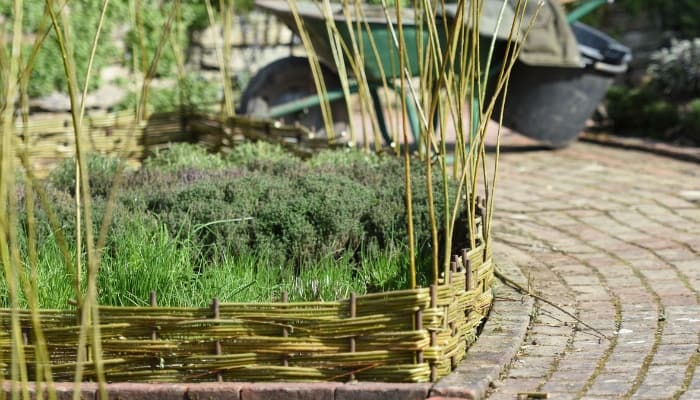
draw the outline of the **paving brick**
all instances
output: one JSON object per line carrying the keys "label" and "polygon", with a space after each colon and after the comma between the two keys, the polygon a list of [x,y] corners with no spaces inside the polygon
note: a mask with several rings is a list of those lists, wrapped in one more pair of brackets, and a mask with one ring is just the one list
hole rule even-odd
{"label": "paving brick", "polygon": [[[529,267],[528,271],[539,291],[553,301],[575,307],[567,308],[588,323],[610,335],[616,334],[616,346],[604,339],[599,345],[596,339],[581,332],[566,331],[563,322],[570,320],[559,315],[539,316],[527,339],[538,341],[548,335],[558,341],[568,338],[564,353],[547,376],[548,381],[541,387],[552,393],[571,393],[590,378],[594,379],[591,389],[583,398],[615,398],[628,390],[645,360],[652,354],[652,363],[638,394],[640,398],[663,398],[669,396],[657,384],[670,374],[678,377],[664,382],[675,383],[684,373],[690,355],[697,349],[700,321],[689,322],[700,313],[697,307],[700,282],[700,271],[697,267],[698,251],[692,246],[681,244],[684,240],[694,243],[700,249],[697,226],[700,216],[697,206],[680,198],[678,192],[693,189],[687,178],[688,171],[698,171],[696,165],[670,162],[656,156],[577,144],[558,154],[536,153],[510,154],[500,160],[508,172],[501,175],[502,195],[511,198],[523,191],[546,200],[537,205],[548,208],[547,212],[527,214],[528,220],[519,220],[517,230],[511,234],[534,238],[538,245],[529,252],[548,268]],[[544,343],[533,346],[528,342],[506,377],[498,382],[497,398],[513,398],[528,376],[541,374],[542,358],[556,348]],[[508,231],[508,227],[495,222],[494,231]],[[599,361],[606,353],[608,357],[601,370],[596,370]],[[678,272],[684,274],[691,287],[678,280]],[[578,205],[578,209],[563,210],[562,205]],[[659,349],[653,346],[661,333]],[[695,211],[684,215],[678,209]],[[688,229],[694,229],[695,235],[686,235]],[[635,271],[640,271],[644,280],[640,280]],[[515,208],[520,199],[512,202]]]}
{"label": "paving brick", "polygon": [[335,391],[344,384],[337,383],[252,383],[241,388],[240,397],[241,400],[332,400],[335,398]]}
{"label": "paving brick", "polygon": [[[72,400],[73,398],[74,388],[73,383],[56,382],[53,387],[55,391],[57,400]],[[80,400],[93,400],[96,398],[95,393],[97,388],[97,384],[87,383],[82,383],[80,386]],[[39,398],[38,394],[41,390],[41,398],[45,399],[48,398],[49,391],[45,384],[38,386],[31,382],[28,386],[28,390],[31,400]],[[12,399],[12,384],[8,381],[4,381],[0,391],[0,399]]]}
{"label": "paving brick", "polygon": [[656,400],[661,399],[667,399],[672,397],[678,388],[664,385],[662,386],[652,386],[643,384],[643,385],[639,387],[637,391],[633,394],[632,399]]}
{"label": "paving brick", "polygon": [[634,380],[635,376],[628,373],[618,373],[614,374],[605,374],[600,376],[594,381],[592,386],[588,390],[587,395],[600,396],[615,396],[622,397],[631,387]]}
{"label": "paving brick", "polygon": [[231,383],[226,382],[222,383],[200,383],[188,385],[185,397],[186,400],[240,400],[242,388],[249,384],[243,383]]}
{"label": "paving brick", "polygon": [[467,398],[454,397],[436,396],[432,396],[426,399],[429,400],[471,400],[473,399]]}
{"label": "paving brick", "polygon": [[183,400],[187,391],[187,385],[183,384],[158,384],[136,383],[113,383],[108,385],[107,390],[109,400],[129,400],[133,399],[144,400]]}
{"label": "paving brick", "polygon": [[682,394],[679,398],[681,400],[695,400],[700,399],[700,390],[689,390]]}
{"label": "paving brick", "polygon": [[660,386],[665,385],[673,387],[681,387],[685,376],[686,368],[686,364],[680,364],[678,365],[652,365],[648,368],[644,382],[646,384],[652,386]]}
{"label": "paving brick", "polygon": [[552,379],[548,382],[542,386],[541,391],[546,392],[571,393],[576,393],[582,388],[583,382],[579,380],[575,380],[571,381],[565,380],[565,377],[559,377],[553,381]]}
{"label": "paving brick", "polygon": [[675,344],[667,345],[659,345],[657,351],[651,363],[657,365],[680,364],[687,364],[691,356],[695,355],[698,350],[698,346],[694,344]]}
{"label": "paving brick", "polygon": [[431,386],[430,384],[415,384],[369,383],[361,383],[359,384],[350,384],[339,386],[335,392],[335,400],[422,400],[427,397]]}
{"label": "paving brick", "polygon": [[661,339],[661,344],[693,344],[697,345],[700,344],[700,339],[696,336],[688,334],[664,334]]}

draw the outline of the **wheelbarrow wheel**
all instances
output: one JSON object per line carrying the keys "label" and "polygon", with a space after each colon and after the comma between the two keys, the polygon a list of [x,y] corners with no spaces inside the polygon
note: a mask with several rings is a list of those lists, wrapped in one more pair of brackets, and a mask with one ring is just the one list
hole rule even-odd
{"label": "wheelbarrow wheel", "polygon": [[[303,98],[317,94],[316,88],[310,68],[308,59],[303,57],[287,57],[273,62],[267,65],[251,78],[242,95],[241,102],[241,110],[243,114],[254,116],[266,116],[272,107],[290,103]],[[314,138],[323,138],[327,137],[323,116],[320,106],[316,105],[275,118],[284,123],[292,125],[297,123],[302,125],[314,133]],[[348,141],[348,115],[346,102],[343,98],[330,102],[330,107],[333,124],[333,137],[336,142]],[[323,76],[327,91],[341,90],[341,85],[338,76],[328,68],[321,65]]]}

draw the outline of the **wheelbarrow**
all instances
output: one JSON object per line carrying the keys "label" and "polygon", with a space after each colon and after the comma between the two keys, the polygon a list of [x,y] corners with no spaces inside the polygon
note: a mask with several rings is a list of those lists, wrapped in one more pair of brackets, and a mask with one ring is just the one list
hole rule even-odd
{"label": "wheelbarrow", "polygon": [[[308,58],[302,57],[287,57],[268,64],[252,77],[242,95],[240,111],[245,114],[266,118],[278,119],[287,124],[300,124],[316,132],[322,133],[324,129],[323,115],[320,106],[323,97],[328,101],[333,120],[333,132],[342,134],[346,132],[349,118],[345,97],[335,65],[333,53],[325,19],[317,4],[308,2],[298,2],[297,7],[316,53],[320,60],[326,91],[324,96],[318,97]],[[360,41],[363,50],[364,70],[380,133],[388,146],[394,141],[388,131],[378,90],[386,84],[396,92],[401,93],[395,82],[399,75],[399,56],[391,36],[383,10],[378,6],[363,5],[364,20],[361,25],[351,20],[356,40]],[[409,73],[413,76],[419,75],[419,36],[427,37],[427,29],[415,23],[413,9],[407,8],[402,10],[402,24]],[[256,6],[273,15],[297,34],[297,24],[286,0],[255,0]],[[349,31],[340,4],[331,4],[331,12],[342,40],[350,44],[353,33]],[[572,23],[610,0],[587,0],[567,15],[567,20]],[[410,96],[406,95],[407,115],[414,141],[419,142],[420,128],[417,109]],[[562,141],[552,141],[532,130],[526,129],[522,133],[556,147],[561,147]],[[495,51],[490,70],[497,71],[503,60]],[[436,23],[442,44],[448,35],[443,28],[450,24]],[[566,144],[578,135],[580,128],[571,132],[565,132]],[[491,39],[481,35],[481,49],[488,49]],[[472,112],[472,125],[478,126],[478,112]],[[349,88],[351,93],[357,93],[359,86],[353,82]],[[381,50],[376,54],[371,51],[372,45]],[[474,101],[476,111],[479,104]],[[549,107],[546,103],[540,107]]]}

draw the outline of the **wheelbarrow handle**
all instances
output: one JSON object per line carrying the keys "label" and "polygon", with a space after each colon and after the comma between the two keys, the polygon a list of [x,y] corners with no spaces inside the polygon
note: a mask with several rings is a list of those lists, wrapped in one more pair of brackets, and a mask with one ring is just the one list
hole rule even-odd
{"label": "wheelbarrow handle", "polygon": [[[613,3],[615,0],[586,0],[581,4],[568,13],[567,17],[567,21],[570,23],[576,22],[596,9],[602,5],[606,3]],[[574,1],[565,0],[561,2],[572,2]]]}

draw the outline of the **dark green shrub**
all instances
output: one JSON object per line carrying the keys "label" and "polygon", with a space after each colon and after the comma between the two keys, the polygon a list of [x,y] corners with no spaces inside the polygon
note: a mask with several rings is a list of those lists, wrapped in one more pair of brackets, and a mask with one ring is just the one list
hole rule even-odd
{"label": "dark green shrub", "polygon": [[[618,12],[618,10],[624,10],[625,13],[634,17],[638,17],[642,12],[646,12],[655,22],[659,22],[663,30],[670,31],[681,37],[696,37],[700,36],[700,19],[696,16],[700,15],[700,3],[695,0],[617,0],[614,7],[600,7],[592,13],[585,17],[583,21],[588,24],[608,30],[623,29],[626,27],[621,27],[611,26],[605,18],[607,14]],[[575,7],[579,2],[572,2],[569,7]]]}
{"label": "dark green shrub", "polygon": [[[76,234],[76,204],[75,197],[67,191],[57,189],[51,186],[47,186],[43,188],[50,202],[50,207],[57,220],[58,228],[68,243],[75,242]],[[110,205],[112,214],[112,221],[109,227],[107,249],[109,250],[110,246],[118,235],[125,230],[130,222],[135,219],[144,218],[145,214],[131,211],[120,202],[114,202]],[[41,205],[39,201],[35,199],[35,224],[36,236],[40,245],[45,242],[53,242],[55,234],[50,224],[47,211]],[[91,201],[92,230],[96,241],[101,228],[107,207],[107,199],[103,197],[94,197]],[[27,212],[24,201],[18,203],[18,215],[21,232],[27,233]],[[83,228],[82,233],[83,246],[86,245],[86,233]],[[83,223],[85,222],[85,216],[81,215]]]}
{"label": "dark green shrub", "polygon": [[246,142],[235,147],[222,158],[229,164],[239,166],[244,166],[251,169],[260,169],[255,167],[274,162],[288,160],[301,161],[290,154],[278,145],[274,145],[263,141],[258,142]]}
{"label": "dark green shrub", "polygon": [[[106,197],[110,193],[113,183],[114,178],[119,162],[117,158],[95,154],[90,154],[87,158],[87,167],[89,174],[89,183],[92,196]],[[74,194],[75,189],[76,167],[76,163],[74,159],[66,159],[57,166],[51,173],[49,177],[49,182],[57,189]]]}
{"label": "dark green shrub", "polygon": [[165,172],[176,171],[186,169],[208,170],[222,168],[225,164],[220,155],[209,153],[204,147],[186,143],[172,143],[167,148],[158,150],[155,154],[144,161],[144,166],[150,170],[159,169]]}
{"label": "dark green shrub", "polygon": [[671,100],[681,101],[700,96],[700,37],[692,40],[673,41],[670,47],[662,49],[652,54],[650,63],[647,70],[650,80],[649,84],[652,89]]}
{"label": "dark green shrub", "polygon": [[[615,128],[618,133],[649,137],[685,143],[700,143],[698,132],[698,109],[700,105],[697,99],[688,101],[688,97],[699,91],[692,86],[688,80],[697,79],[700,86],[700,75],[694,78],[687,74],[684,78],[679,71],[665,71],[662,79],[659,70],[655,70],[655,76],[648,84],[638,88],[628,88],[620,86],[613,86],[607,95],[607,108],[609,117],[614,123]],[[700,71],[700,63],[697,69]]]}
{"label": "dark green shrub", "polygon": [[[353,151],[324,152],[305,163],[270,145],[242,145],[223,158],[192,145],[178,145],[157,154],[139,171],[128,172],[114,206],[114,222],[110,228],[107,256],[118,260],[119,241],[132,234],[134,220],[152,226],[157,220],[167,232],[155,232],[189,247],[190,263],[204,270],[209,266],[224,263],[232,257],[240,259],[262,257],[272,265],[285,265],[299,275],[308,269],[311,274],[318,264],[334,260],[350,263],[357,274],[371,276],[363,267],[366,257],[398,257],[406,251],[407,240],[403,162],[396,158],[365,154]],[[415,236],[422,276],[428,276],[431,242],[424,166],[414,163],[412,170]],[[50,191],[65,236],[75,236],[75,214],[71,163],[52,174]],[[113,171],[111,161],[94,156],[91,181],[106,183],[95,184],[94,227],[96,233],[106,205],[106,191],[110,187]],[[440,232],[444,231],[442,214],[444,209],[442,182],[439,173],[434,173],[435,211]],[[378,287],[388,287],[381,276],[371,277]],[[300,286],[295,289],[309,291],[310,287]],[[450,184],[450,192],[454,194],[454,185]]]}
{"label": "dark green shrub", "polygon": [[681,123],[684,135],[696,143],[700,143],[700,98],[698,98],[689,102],[686,106],[682,115],[682,121]]}
{"label": "dark green shrub", "polygon": [[647,123],[646,127],[653,136],[661,137],[665,137],[669,130],[677,126],[679,122],[679,117],[677,107],[668,101],[661,99],[650,102],[642,107],[641,112],[644,116],[643,121],[644,119]]}
{"label": "dark green shrub", "polygon": [[293,248],[293,261],[318,260],[325,255],[339,255],[346,251],[353,255],[365,237],[361,223],[362,217],[366,214],[373,199],[373,188],[367,188],[345,177],[314,174],[313,173],[292,182],[288,187],[273,188],[266,193],[264,199],[265,203],[253,222],[256,232],[261,234],[264,242],[280,241],[286,248]]}

